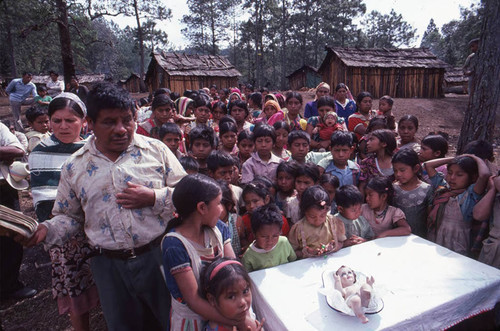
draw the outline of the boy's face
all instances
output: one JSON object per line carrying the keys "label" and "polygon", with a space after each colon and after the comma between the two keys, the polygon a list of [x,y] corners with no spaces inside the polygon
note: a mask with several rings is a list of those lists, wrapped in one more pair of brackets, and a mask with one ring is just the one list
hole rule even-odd
{"label": "boy's face", "polygon": [[238,146],[240,153],[241,156],[248,158],[254,150],[255,145],[253,141],[248,139],[243,139],[238,145]]}
{"label": "boy's face", "polygon": [[286,172],[282,171],[277,174],[277,184],[279,188],[280,191],[287,193],[293,191],[295,178],[290,174]]}
{"label": "boy's face", "polygon": [[202,107],[199,107],[194,110],[194,114],[197,122],[205,124],[208,120],[210,116],[210,110],[209,108],[205,106],[200,106]]}
{"label": "boy's face", "polygon": [[230,115],[239,123],[244,122],[246,117],[246,113],[245,109],[237,106],[233,106],[231,110]]}
{"label": "boy's face", "polygon": [[335,165],[337,166],[341,166],[343,167],[347,165],[350,156],[354,148],[347,145],[334,145],[336,146],[332,146],[331,151],[333,160]]}
{"label": "boy's face", "polygon": [[37,117],[34,122],[30,123],[30,125],[33,129],[33,130],[41,133],[45,133],[49,131],[50,127],[49,123],[50,123],[48,114],[44,114]]}
{"label": "boy's face", "polygon": [[289,147],[293,159],[299,162],[303,162],[304,161],[306,156],[309,151],[309,144],[307,140],[305,139],[300,138],[294,140]]}
{"label": "boy's face", "polygon": [[225,149],[226,148],[228,150],[232,150],[234,147],[236,143],[237,139],[237,135],[235,132],[229,131],[220,136],[221,143]]}
{"label": "boy's face", "polygon": [[354,220],[359,218],[361,214],[361,204],[357,204],[347,207],[337,206],[337,208],[340,214],[345,218],[350,220]]}
{"label": "boy's face", "polygon": [[199,139],[197,139],[193,141],[192,148],[191,147],[192,154],[195,158],[201,160],[205,160],[208,156],[212,150],[212,148],[209,142],[205,140]]}
{"label": "boy's face", "polygon": [[211,172],[211,176],[216,180],[222,179],[223,180],[227,183],[231,183],[233,174],[234,168],[232,165],[228,165],[230,166],[219,167],[213,172]]}
{"label": "boy's face", "polygon": [[392,106],[386,101],[388,100],[380,100],[379,105],[379,111],[385,114],[386,113],[391,111],[392,110]]}
{"label": "boy's face", "polygon": [[295,180],[295,188],[299,196],[301,196],[304,191],[309,187],[313,186],[315,184],[312,178],[304,175],[302,176],[298,176]]}
{"label": "boy's face", "polygon": [[255,243],[258,248],[263,249],[267,251],[272,249],[278,242],[281,231],[280,225],[272,224],[265,224],[258,229],[255,234]]}
{"label": "boy's face", "polygon": [[168,146],[170,150],[174,153],[178,150],[181,139],[180,139],[179,135],[172,133],[166,133],[162,140],[164,144]]}
{"label": "boy's face", "polygon": [[255,148],[258,154],[261,155],[269,155],[271,152],[274,144],[272,138],[268,136],[264,136],[256,138],[255,143]]}
{"label": "boy's face", "polygon": [[46,90],[38,90],[38,92],[39,96],[43,97],[46,96],[47,92]]}

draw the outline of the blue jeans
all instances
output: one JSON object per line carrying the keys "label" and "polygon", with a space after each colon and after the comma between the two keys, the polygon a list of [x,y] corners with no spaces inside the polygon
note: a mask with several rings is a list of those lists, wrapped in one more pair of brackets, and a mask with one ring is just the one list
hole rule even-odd
{"label": "blue jeans", "polygon": [[112,258],[102,255],[93,257],[91,263],[92,273],[98,289],[100,301],[104,315],[109,330],[169,330],[170,296],[161,269],[161,252],[159,247],[132,259],[124,260]]}

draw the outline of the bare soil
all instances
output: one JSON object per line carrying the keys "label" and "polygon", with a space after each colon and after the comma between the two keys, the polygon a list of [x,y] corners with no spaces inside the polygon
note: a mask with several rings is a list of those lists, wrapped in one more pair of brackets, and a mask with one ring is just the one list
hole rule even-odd
{"label": "bare soil", "polygon": [[[50,260],[48,255],[41,246],[32,248],[26,248],[20,278],[24,283],[38,290],[38,294],[32,298],[19,301],[9,300],[0,303],[0,330],[72,330],[68,317],[59,315],[56,302],[52,298],[51,289]],[[463,119],[467,106],[468,96],[449,94],[445,98],[435,99],[395,99],[393,112],[397,120],[405,114],[414,114],[419,120],[420,125],[417,136],[420,140],[430,132],[444,131],[449,134],[450,155],[454,155]],[[106,328],[102,312],[98,308],[91,312],[91,330],[105,330]],[[27,190],[20,193],[22,211],[26,214],[34,216],[34,211],[31,198]],[[10,113],[8,98],[0,96],[0,120],[13,119]],[[496,125],[495,139],[494,144],[497,168],[500,167],[500,125]],[[314,98],[314,93],[308,92],[301,92],[304,98],[304,104]],[[378,101],[374,100],[373,108],[378,109]],[[497,113],[496,123],[500,123],[500,114]],[[138,98],[145,95],[138,94],[133,97]],[[23,107],[23,114],[27,108],[27,107]]]}

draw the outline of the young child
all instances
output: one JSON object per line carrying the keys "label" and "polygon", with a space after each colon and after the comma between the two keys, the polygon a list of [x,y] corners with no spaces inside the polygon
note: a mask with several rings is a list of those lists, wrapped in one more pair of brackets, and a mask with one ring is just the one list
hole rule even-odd
{"label": "young child", "polygon": [[231,155],[238,155],[238,147],[236,146],[237,136],[237,125],[232,122],[228,121],[224,121],[219,125],[220,149],[221,150]]}
{"label": "young child", "polygon": [[263,98],[261,93],[259,92],[254,92],[249,95],[248,100],[247,98],[249,112],[252,118],[258,118],[262,111],[262,102]]}
{"label": "young child", "polygon": [[[480,199],[486,188],[489,176],[489,170],[485,163],[478,157],[469,154],[451,158],[434,159],[423,164],[428,173],[435,193],[431,211],[428,217],[428,239],[461,254],[466,255],[470,253],[470,234],[473,208]],[[437,166],[447,165],[447,172],[446,176],[436,171]]]}
{"label": "young child", "polygon": [[319,163],[320,171],[337,177],[339,181],[339,186],[348,185],[358,185],[359,173],[359,168],[357,164],[349,159],[354,149],[353,140],[351,133],[343,131],[336,131],[331,137],[331,156],[323,159]]}
{"label": "young child", "polygon": [[232,177],[234,172],[235,166],[235,161],[233,157],[227,153],[220,151],[212,151],[208,157],[206,161],[208,170],[208,175],[216,180],[222,180],[228,184],[230,189],[232,193],[233,201],[237,213],[239,214],[240,200],[241,200],[242,190],[239,186],[232,185]]}
{"label": "young child", "polygon": [[302,95],[295,91],[287,93],[285,103],[286,101],[286,109],[282,109],[282,111],[275,114],[268,120],[268,124],[272,125],[278,121],[285,121],[290,127],[291,131],[300,130],[306,130],[307,121],[301,117],[300,113],[303,103]]}
{"label": "young child", "polygon": [[335,102],[336,112],[339,117],[343,118],[348,128],[348,119],[351,115],[355,113],[357,108],[356,106],[356,102],[348,97],[350,94],[348,87],[343,83],[339,83],[335,89]]}
{"label": "young child", "polygon": [[246,121],[246,120],[249,115],[249,111],[247,107],[247,103],[242,100],[236,100],[229,103],[228,107],[229,113],[236,121],[238,129],[238,134],[244,130],[250,130],[254,127],[250,122]]}
{"label": "young child", "polygon": [[276,134],[274,128],[267,124],[258,124],[253,131],[253,138],[255,145],[255,151],[252,155],[242,166],[242,176],[241,183],[249,183],[257,175],[265,176],[273,182],[276,180],[276,170],[280,162],[283,161],[272,153],[272,149],[276,141]]}
{"label": "young child", "polygon": [[159,138],[163,143],[169,147],[169,148],[174,154],[179,159],[185,155],[180,149],[181,143],[184,144],[182,137],[183,137],[181,129],[174,123],[166,123],[161,126],[159,133]]}
{"label": "young child", "polygon": [[291,157],[291,153],[286,149],[286,145],[288,141],[288,136],[290,132],[290,127],[286,122],[282,121],[278,121],[273,124],[276,134],[276,142],[273,147],[272,153],[284,161],[288,161]]}
{"label": "young child", "polygon": [[366,323],[369,321],[363,311],[363,307],[367,308],[371,299],[373,290],[374,278],[371,276],[366,278],[366,283],[362,284],[356,283],[356,275],[354,271],[348,267],[344,266],[341,266],[334,275],[335,283],[334,285],[337,290],[340,291],[347,304],[362,323]]}
{"label": "young child", "polygon": [[498,172],[494,164],[495,159],[493,145],[489,142],[485,140],[473,140],[464,147],[463,154],[471,154],[475,155],[480,158],[485,162],[489,169],[491,175],[494,175]]}
{"label": "young child", "polygon": [[161,94],[154,97],[152,104],[152,114],[150,118],[143,122],[138,124],[137,130],[136,132],[143,135],[159,139],[159,132],[162,125],[167,123],[173,120],[174,110],[174,104],[170,98],[167,94]]}
{"label": "young child", "polygon": [[227,108],[225,103],[221,101],[215,101],[212,105],[212,117],[214,129],[217,133],[218,132],[219,124],[220,119],[227,114]]}
{"label": "young child", "polygon": [[293,225],[288,237],[291,245],[295,251],[298,258],[312,257],[335,252],[342,248],[343,242],[346,240],[344,224],[339,220],[334,218],[329,212],[330,208],[330,203],[328,193],[320,186],[313,186],[306,189],[301,198],[300,203],[300,209],[303,217],[300,221]]}
{"label": "young child", "polygon": [[299,164],[296,172],[295,183],[295,189],[297,194],[289,199],[284,213],[291,224],[295,224],[302,218],[300,206],[301,197],[304,192],[307,188],[317,184],[320,176],[320,173],[318,168],[315,164],[311,163],[306,163],[303,165]]}
{"label": "young child", "polygon": [[[203,330],[208,331],[243,330],[263,330],[261,324],[256,320],[252,310],[252,289],[250,277],[241,263],[235,260],[229,259],[217,259],[203,270],[200,282],[201,294],[210,305],[212,309],[214,309],[230,323],[210,319]],[[202,330],[197,328],[194,330]]]}
{"label": "young child", "polygon": [[[325,126],[324,119],[326,114],[330,112],[335,112],[335,100],[329,96],[321,96],[317,101],[317,111],[318,115],[308,118],[307,124],[306,131],[311,137],[310,149],[315,150],[322,149],[320,148],[327,149],[330,145],[330,136],[322,140],[319,133],[320,128]],[[343,128],[343,124],[339,126]],[[343,119],[340,120],[343,122]]]}
{"label": "young child", "polygon": [[306,132],[297,130],[291,132],[288,136],[288,147],[290,151],[291,155],[291,159],[289,160],[293,160],[303,165],[306,161],[306,157],[309,151],[310,137]]}
{"label": "young child", "polygon": [[318,182],[321,187],[323,187],[328,194],[330,199],[331,204],[331,208],[330,213],[333,215],[337,213],[337,205],[335,200],[336,195],[336,191],[339,187],[339,179],[335,176],[327,173],[323,173],[320,177]]}
{"label": "young child", "polygon": [[[212,128],[212,122],[210,118],[212,107],[209,96],[203,93],[199,94],[192,95],[194,108],[193,112],[194,114],[195,120],[190,123],[190,128],[191,130],[195,127],[199,125],[205,125]],[[189,130],[186,131],[189,133]]]}
{"label": "young child", "polygon": [[280,106],[278,102],[274,100],[269,100],[265,102],[264,109],[258,119],[257,117],[255,122],[263,121],[261,122],[267,123],[268,120],[275,114],[282,111]]}
{"label": "young child", "polygon": [[48,107],[32,107],[27,110],[26,115],[27,120],[32,130],[26,132],[26,137],[28,140],[28,153],[30,153],[40,142],[46,138],[51,136],[50,129],[50,123],[48,113]]}
{"label": "young child", "polygon": [[387,123],[389,129],[394,131],[396,128],[394,114],[393,116],[392,111],[394,100],[388,95],[383,95],[379,100],[379,108],[377,112],[377,116],[382,116],[386,119]]}
{"label": "young child", "polygon": [[392,158],[393,153],[396,148],[396,141],[394,133],[389,130],[376,130],[369,134],[367,142],[367,151],[372,154],[361,161],[359,165],[360,169],[359,187],[362,194],[364,194],[364,189],[369,179],[370,179],[376,176],[380,176],[393,177]]}
{"label": "young child", "polygon": [[200,294],[199,281],[203,264],[207,265],[218,258],[222,257],[235,258],[228,228],[219,219],[221,212],[221,190],[219,186],[212,178],[199,174],[187,176],[180,180],[172,194],[172,201],[179,216],[169,221],[167,228],[167,233],[161,244],[166,283],[172,297],[171,319],[170,326],[171,330],[182,330],[184,325],[191,325],[195,328],[201,328],[204,322],[208,320],[226,325],[232,325],[233,321],[225,317],[204,298]]}
{"label": "young child", "polygon": [[271,203],[264,206],[256,208],[252,213],[251,220],[252,231],[254,235],[255,239],[251,244],[243,256],[242,262],[248,272],[259,270],[276,266],[290,262],[295,261],[297,257],[287,238],[281,235],[281,230],[283,223],[283,217],[279,208],[274,204]]}
{"label": "young child", "polygon": [[255,146],[252,132],[248,130],[244,130],[240,132],[239,132],[237,137],[237,141],[238,153],[237,155],[240,161],[240,164],[242,164],[250,158],[252,153],[254,152]]}
{"label": "young child", "polygon": [[236,205],[234,199],[233,192],[231,188],[229,183],[222,179],[218,179],[217,181],[221,188],[222,194],[222,198],[221,203],[222,209],[220,217],[220,220],[226,224],[229,230],[231,239],[231,244],[236,256],[240,256],[242,253],[240,239],[244,232],[244,228],[242,218],[238,214],[237,210],[235,209]]}
{"label": "young child", "polygon": [[423,238],[427,238],[427,218],[428,208],[432,205],[433,193],[432,186],[424,182],[419,179],[421,168],[418,155],[413,149],[407,148],[402,148],[392,157],[392,162],[396,181],[393,183],[394,193],[393,203],[395,207],[400,208],[406,216],[407,222],[410,226],[413,234],[417,235]]}
{"label": "young child", "polygon": [[364,135],[367,127],[371,118],[375,116],[376,113],[371,109],[373,100],[371,94],[368,92],[361,92],[357,97],[357,112],[349,116],[348,125],[348,130],[355,133],[359,140]]}
{"label": "young child", "polygon": [[[269,204],[272,200],[270,191],[264,183],[254,181],[245,186],[242,193],[242,197],[247,213],[242,217],[244,228],[243,237],[239,237],[243,253],[247,249],[249,244],[255,239],[251,224],[251,215],[256,208]],[[282,235],[288,235],[290,228],[287,220],[283,216]]]}
{"label": "young child", "polygon": [[488,239],[487,237],[483,242],[483,246],[480,252],[478,260],[494,267],[500,269],[500,178],[500,174],[489,179],[488,191],[480,201],[475,206],[473,210],[473,218],[480,220],[491,220],[491,226]]}
{"label": "young child", "polygon": [[195,158],[191,156],[184,156],[179,159],[179,161],[183,167],[186,172],[187,173],[191,175],[192,174],[197,174],[199,171],[199,165]]}
{"label": "young child", "polygon": [[377,176],[370,179],[366,187],[366,203],[361,206],[361,214],[369,223],[375,234],[376,238],[383,238],[389,236],[402,236],[411,234],[411,229],[406,221],[406,217],[402,210],[391,205],[394,192],[391,179],[381,176]]}
{"label": "young child", "polygon": [[346,240],[344,242],[344,247],[350,246],[362,243],[372,239],[376,236],[375,235],[369,223],[361,214],[361,207],[363,203],[363,197],[358,188],[353,185],[346,185],[339,188],[336,193],[336,198],[338,213],[334,216],[343,222],[345,227]]}
{"label": "young child", "polygon": [[[421,147],[418,153],[419,159],[421,163],[435,159],[440,158],[445,158],[448,151],[448,143],[445,137],[439,134],[433,135],[432,134],[425,137],[421,142]],[[431,183],[428,175],[426,169],[422,166],[422,178],[426,183]],[[446,176],[446,172],[447,170],[446,165],[442,165],[435,170],[442,173]]]}
{"label": "young child", "polygon": [[399,138],[398,145],[399,149],[410,148],[414,150],[418,153],[420,146],[415,136],[415,135],[418,130],[418,120],[415,116],[411,115],[404,115],[399,121],[398,126],[398,130]]}
{"label": "young child", "polygon": [[52,97],[47,94],[47,88],[44,86],[39,86],[37,87],[37,91],[38,95],[34,98],[35,107],[36,106],[45,110],[46,111],[48,110],[48,106],[52,100]]}
{"label": "young child", "polygon": [[197,161],[199,165],[199,173],[207,175],[208,171],[206,160],[208,156],[216,147],[216,139],[215,134],[213,129],[204,125],[198,125],[190,131],[189,136],[190,147],[190,151],[192,155]]}
{"label": "young child", "polygon": [[357,153],[358,151],[357,158],[358,160],[362,160],[368,157],[367,145],[367,141],[370,133],[376,130],[389,129],[387,123],[387,119],[383,116],[377,115],[370,120],[365,132],[365,134],[359,141],[357,145]]}
{"label": "young child", "polygon": [[[296,162],[292,161],[293,162],[284,162],[280,163],[277,169],[277,192],[275,198],[275,202],[282,212],[288,211],[288,201],[296,195],[295,186],[295,180],[297,172],[299,166]],[[288,218],[289,216],[285,214],[285,217]]]}
{"label": "young child", "polygon": [[328,141],[329,143],[331,135],[336,131],[341,130],[343,129],[342,125],[338,122],[338,118],[336,113],[332,111],[326,113],[323,119],[323,123],[321,123],[318,125],[320,140],[323,141]]}

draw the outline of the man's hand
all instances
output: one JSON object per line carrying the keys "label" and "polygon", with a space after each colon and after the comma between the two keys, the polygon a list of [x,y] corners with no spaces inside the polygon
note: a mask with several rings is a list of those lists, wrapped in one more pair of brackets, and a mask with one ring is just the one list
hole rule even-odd
{"label": "man's hand", "polygon": [[31,247],[45,240],[45,239],[47,235],[48,229],[45,225],[41,224],[39,224],[36,231],[34,233],[31,238],[25,239],[27,238],[21,237],[16,237],[15,240],[18,241],[27,247]]}
{"label": "man's hand", "polygon": [[127,209],[140,209],[146,207],[153,206],[155,202],[155,194],[154,190],[149,188],[145,186],[134,184],[130,182],[127,182],[128,187],[123,192],[116,195],[116,202],[122,206]]}

